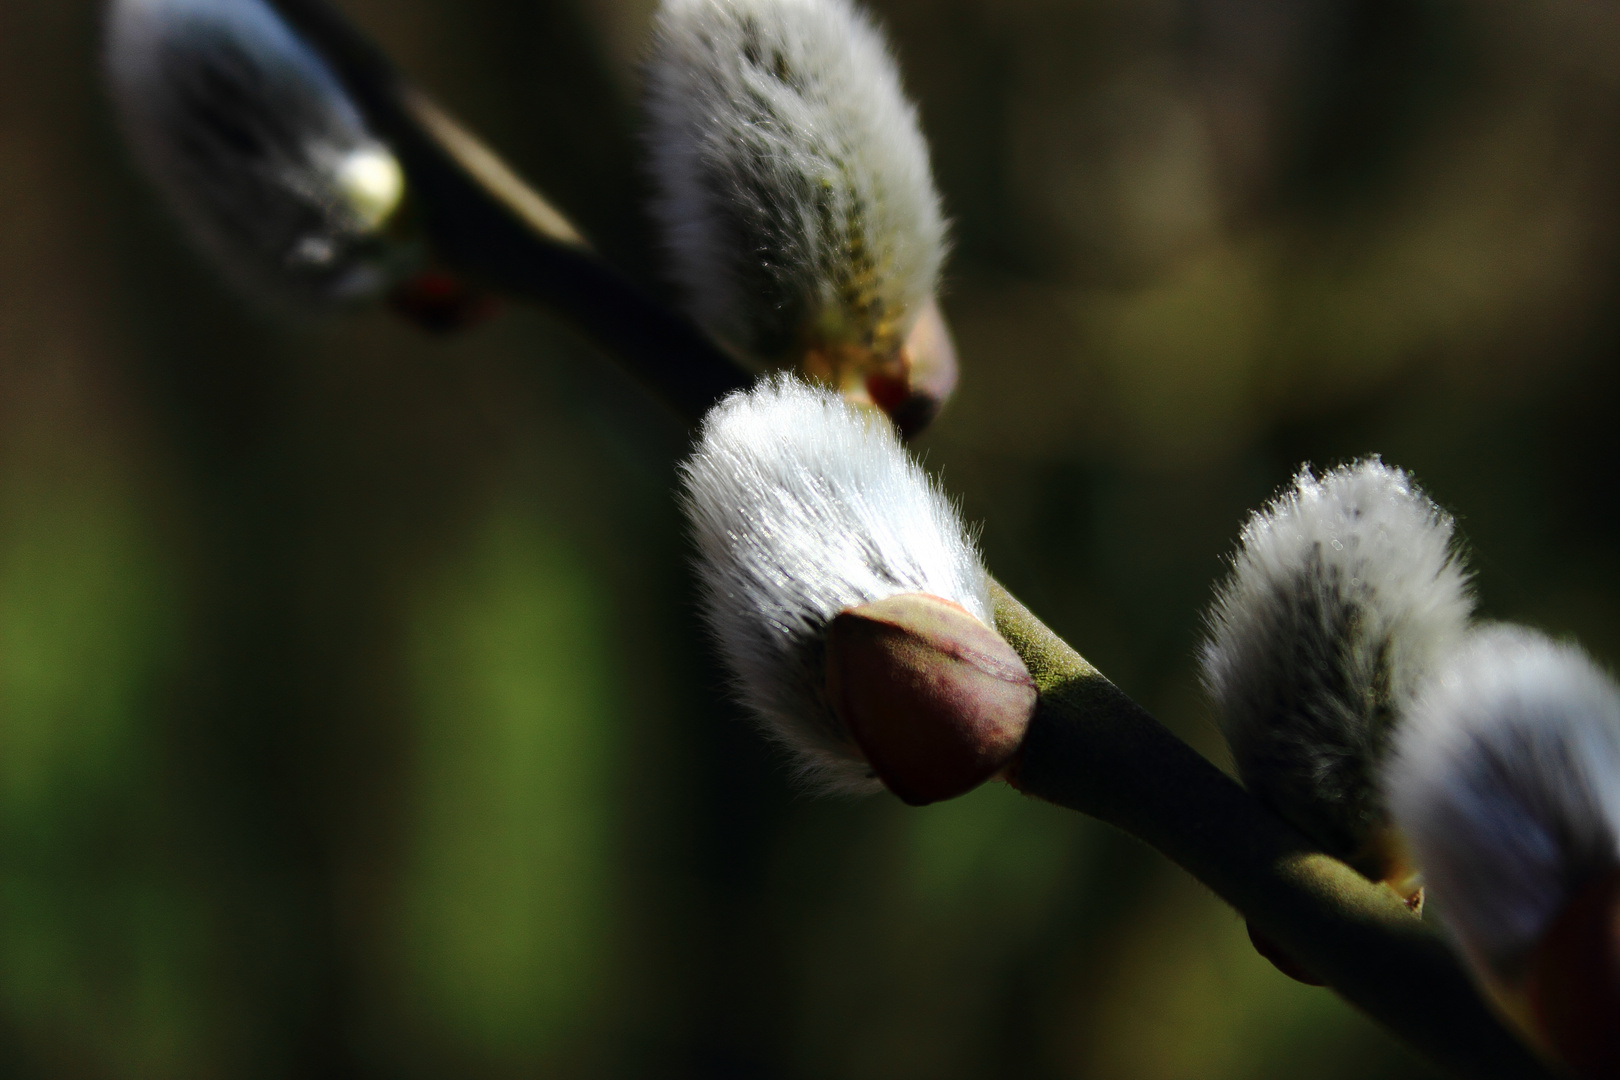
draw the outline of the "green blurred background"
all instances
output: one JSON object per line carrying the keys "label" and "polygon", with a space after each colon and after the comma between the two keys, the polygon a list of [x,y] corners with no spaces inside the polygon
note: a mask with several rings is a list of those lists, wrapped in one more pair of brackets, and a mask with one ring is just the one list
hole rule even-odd
{"label": "green blurred background", "polygon": [[[95,73],[97,7],[86,0],[0,0],[0,1074],[24,1078],[507,1077],[1146,1080],[1429,1077],[1428,1068],[1326,992],[1291,984],[1251,952],[1238,918],[1159,856],[1110,830],[995,787],[938,807],[805,798],[732,706],[696,625],[672,485],[684,429],[543,312],[516,309],[458,338],[426,340],[382,314],[290,327],[247,312],[190,253],[122,154]],[[1620,658],[1618,347],[1620,343],[1620,10],[1597,0],[889,0],[879,3],[919,102],[957,238],[946,303],[965,361],[960,396],[920,448],[977,522],[994,571],[1131,693],[1212,757],[1222,755],[1193,671],[1200,612],[1240,522],[1306,459],[1324,465],[1373,451],[1411,470],[1461,519],[1488,612],[1577,636],[1605,663]],[[343,6],[629,267],[654,281],[634,139],[635,68],[649,0],[352,0]]]}

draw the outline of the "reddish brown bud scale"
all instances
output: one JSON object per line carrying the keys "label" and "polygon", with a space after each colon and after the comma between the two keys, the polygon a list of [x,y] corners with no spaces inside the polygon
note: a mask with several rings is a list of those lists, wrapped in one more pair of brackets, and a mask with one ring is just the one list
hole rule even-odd
{"label": "reddish brown bud scale", "polygon": [[495,299],[470,287],[454,276],[438,270],[425,270],[400,283],[389,296],[389,303],[395,311],[421,328],[434,333],[447,333],[457,331],[482,321],[493,315],[498,306]]}
{"label": "reddish brown bud scale", "polygon": [[954,392],[958,378],[958,365],[954,344],[937,302],[930,300],[899,351],[899,376],[882,369],[873,371],[866,380],[866,392],[891,418],[903,437],[909,438],[928,427]]}
{"label": "reddish brown bud scale", "polygon": [[1550,1048],[1581,1080],[1613,1080],[1620,1075],[1620,870],[1613,871],[1580,891],[1545,934],[1532,955],[1525,989],[1531,1012]]}
{"label": "reddish brown bud scale", "polygon": [[836,388],[851,402],[875,406],[887,414],[902,437],[908,439],[926,429],[953,394],[958,378],[958,363],[951,335],[936,301],[929,300],[904,342],[885,351],[869,345],[822,343],[805,348],[800,363],[804,376]]}
{"label": "reddish brown bud scale", "polygon": [[955,603],[930,595],[914,593],[896,596],[841,613],[832,621],[827,638],[827,687],[830,702],[880,779],[907,804],[922,805],[961,795],[1001,772],[1018,752],[1039,696],[1033,680],[1016,652],[997,633]]}

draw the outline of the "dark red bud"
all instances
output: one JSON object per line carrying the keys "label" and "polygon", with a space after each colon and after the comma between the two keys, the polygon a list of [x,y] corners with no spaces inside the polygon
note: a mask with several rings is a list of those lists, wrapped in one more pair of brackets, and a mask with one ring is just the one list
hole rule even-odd
{"label": "dark red bud", "polygon": [[799,361],[804,376],[836,388],[851,402],[875,406],[887,414],[902,437],[909,438],[923,431],[939,413],[954,391],[959,373],[954,343],[936,301],[929,300],[906,337],[900,344],[867,345],[821,342],[807,345]]}
{"label": "dark red bud", "polygon": [[958,380],[958,363],[954,343],[937,302],[930,299],[901,348],[901,367],[905,377],[896,385],[882,385],[885,374],[877,371],[868,380],[867,389],[873,400],[889,414],[902,436],[909,438],[927,428],[952,396]]}
{"label": "dark red bud", "polygon": [[899,595],[839,614],[830,625],[827,647],[827,690],[834,709],[881,780],[905,802],[918,806],[961,795],[1001,772],[1017,754],[1037,702],[1037,688],[1017,653],[993,630],[955,603],[925,593]]}
{"label": "dark red bud", "polygon": [[1579,892],[1545,934],[1533,952],[1525,992],[1533,1016],[1553,1052],[1582,1080],[1613,1080],[1620,1075],[1620,869],[1602,877]]}
{"label": "dark red bud", "polygon": [[454,276],[438,270],[425,270],[400,283],[389,296],[389,303],[396,312],[425,330],[436,333],[446,333],[459,330],[488,318],[496,311],[498,305],[494,298],[471,288]]}

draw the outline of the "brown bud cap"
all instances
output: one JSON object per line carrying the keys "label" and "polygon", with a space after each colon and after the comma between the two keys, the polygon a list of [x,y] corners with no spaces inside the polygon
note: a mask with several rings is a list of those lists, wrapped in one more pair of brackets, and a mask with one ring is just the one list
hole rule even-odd
{"label": "brown bud cap", "polygon": [[806,347],[799,362],[803,375],[838,389],[849,401],[882,409],[905,439],[919,433],[931,423],[952,395],[959,377],[955,345],[936,301],[930,299],[918,316],[907,337],[896,345],[893,336],[877,343],[817,343]]}
{"label": "brown bud cap", "polygon": [[953,393],[958,379],[958,364],[954,344],[937,302],[930,300],[900,349],[895,365],[874,369],[865,380],[866,393],[889,415],[902,435],[909,438],[929,426]]}
{"label": "brown bud cap", "polygon": [[1613,1080],[1620,1075],[1620,869],[1602,877],[1579,892],[1545,934],[1532,954],[1525,989],[1531,1012],[1549,1048],[1582,1080]]}
{"label": "brown bud cap", "polygon": [[1037,688],[1017,653],[994,631],[957,604],[932,595],[911,592],[843,612],[832,620],[827,641],[827,691],[833,708],[880,779],[907,804],[923,805],[963,794],[1004,770],[1018,751],[1036,705]]}
{"label": "brown bud cap", "polygon": [[490,317],[496,310],[497,304],[493,297],[475,290],[456,277],[444,271],[429,269],[412,276],[395,287],[388,299],[394,311],[423,329],[433,333],[449,333],[463,329]]}

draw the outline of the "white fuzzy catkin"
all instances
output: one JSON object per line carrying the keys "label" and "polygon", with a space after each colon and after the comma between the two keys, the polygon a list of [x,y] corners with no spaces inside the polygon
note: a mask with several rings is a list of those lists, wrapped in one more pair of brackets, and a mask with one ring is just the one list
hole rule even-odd
{"label": "white fuzzy catkin", "polygon": [[138,161],[163,194],[192,238],[240,289],[271,306],[308,306],[373,297],[396,279],[409,255],[380,235],[404,194],[404,177],[396,157],[369,129],[332,72],[264,0],[114,0],[107,14],[105,60],[122,127]]}
{"label": "white fuzzy catkin", "polygon": [[953,506],[902,447],[886,418],[847,404],[833,393],[782,375],[726,398],[705,417],[696,450],[682,466],[684,504],[697,544],[706,619],[733,674],[740,697],[774,738],[794,752],[802,778],[826,790],[871,791],[881,787],[826,700],[824,654],[827,625],[840,611],[903,593],[924,592],[958,603],[988,625],[993,625],[986,572]]}
{"label": "white fuzzy catkin", "polygon": [[1453,540],[1453,522],[1400,471],[1372,458],[1315,477],[1307,466],[1286,489],[1245,524],[1231,574],[1219,589],[1208,616],[1209,636],[1201,655],[1204,681],[1217,705],[1223,729],[1244,783],[1331,853],[1355,860],[1388,823],[1377,792],[1377,770],[1395,722],[1438,657],[1466,634],[1474,603]]}
{"label": "white fuzzy catkin", "polygon": [[712,333],[755,357],[773,359],[806,342],[888,349],[898,345],[936,288],[945,249],[945,227],[916,113],[902,93],[897,67],[878,30],[847,0],[664,0],[657,14],[654,45],[646,67],[651,173],[659,191],[653,208],[692,315]]}
{"label": "white fuzzy catkin", "polygon": [[1398,732],[1385,778],[1387,802],[1414,855],[1441,918],[1475,966],[1498,980],[1517,981],[1531,948],[1580,887],[1620,864],[1620,688],[1576,646],[1557,643],[1525,628],[1499,626],[1482,629],[1438,669]]}

